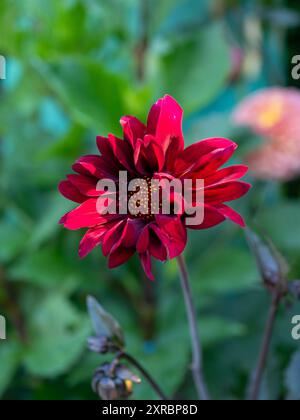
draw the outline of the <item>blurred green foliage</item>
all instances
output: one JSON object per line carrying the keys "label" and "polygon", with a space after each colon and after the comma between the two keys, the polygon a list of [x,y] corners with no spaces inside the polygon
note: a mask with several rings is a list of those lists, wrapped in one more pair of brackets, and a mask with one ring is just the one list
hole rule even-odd
{"label": "blurred green foliage", "polygon": [[[56,186],[78,155],[96,152],[95,141],[96,134],[120,133],[118,122],[122,114],[133,114],[145,119],[150,104],[165,93],[173,95],[185,109],[185,130],[187,143],[209,136],[228,136],[240,143],[237,161],[259,140],[250,133],[232,126],[229,114],[238,101],[257,87],[293,83],[289,77],[289,58],[296,53],[300,5],[293,1],[174,0],[2,0],[0,15],[0,53],[7,58],[7,80],[0,82],[0,313],[8,318],[8,340],[0,343],[0,394],[3,398],[24,399],[94,399],[89,386],[93,371],[104,359],[86,352],[86,339],[92,330],[85,308],[86,294],[92,294],[123,324],[129,349],[152,373],[166,392],[182,398],[195,398],[189,372],[190,350],[185,313],[174,261],[156,268],[158,281],[152,285],[145,279],[135,259],[115,271],[108,271],[98,249],[84,261],[78,261],[77,250],[80,233],[62,231],[57,219],[73,205],[59,196]],[[205,349],[205,370],[213,396],[217,398],[243,398],[251,370],[255,362],[270,298],[261,286],[258,273],[242,232],[227,223],[215,229],[191,234],[187,253]],[[286,185],[253,182],[253,192],[238,204],[250,224],[254,222],[268,233],[291,265],[291,278],[299,277],[300,263],[299,182]],[[300,398],[299,351],[290,334],[292,315],[300,311],[300,305],[282,309],[276,331],[261,398]],[[232,47],[241,47],[249,65],[232,80]],[[147,383],[135,387],[134,398],[155,398]]]}

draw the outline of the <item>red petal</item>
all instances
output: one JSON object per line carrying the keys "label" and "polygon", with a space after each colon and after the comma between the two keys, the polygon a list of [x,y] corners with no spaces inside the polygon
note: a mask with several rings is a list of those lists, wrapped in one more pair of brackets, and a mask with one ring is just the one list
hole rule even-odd
{"label": "red petal", "polygon": [[123,230],[125,225],[126,220],[121,220],[121,221],[115,224],[112,228],[107,231],[103,239],[102,247],[102,251],[104,256],[108,256],[112,249],[119,241],[122,235]]}
{"label": "red petal", "polygon": [[72,230],[76,230],[82,228],[90,227],[94,227],[95,225],[107,223],[110,215],[100,215],[97,211],[96,207],[97,199],[89,199],[76,208],[62,217],[60,223],[64,225],[65,228]]}
{"label": "red petal", "polygon": [[76,172],[80,174],[87,175],[92,175],[99,179],[103,177],[103,173],[101,169],[101,163],[102,161],[99,155],[86,155],[78,159],[72,167],[72,169]]}
{"label": "red petal", "polygon": [[142,254],[143,253],[144,253],[148,250],[150,237],[149,229],[149,225],[147,225],[142,231],[139,237],[137,244],[137,251]]}
{"label": "red petal", "polygon": [[61,194],[68,199],[75,202],[80,203],[84,202],[87,198],[79,192],[69,181],[65,180],[58,185],[58,188]]}
{"label": "red petal", "polygon": [[187,239],[187,234],[186,229],[182,222],[180,217],[169,216],[163,215],[157,215],[156,220],[158,227],[154,230],[164,243],[168,251],[168,258],[172,259],[176,257],[182,253],[186,245]]}
{"label": "red petal", "polygon": [[161,232],[160,231],[160,230],[157,226],[153,224],[150,232],[149,249],[150,254],[155,258],[161,261],[165,261],[169,258],[168,252],[167,245],[166,245],[169,241],[168,237]]}
{"label": "red petal", "polygon": [[244,228],[246,225],[241,215],[231,208],[230,207],[223,204],[224,205],[221,205],[217,206],[218,211],[224,215],[227,219],[229,219],[240,226]]}
{"label": "red petal", "polygon": [[205,185],[206,187],[214,185],[220,183],[222,183],[242,178],[247,172],[248,171],[248,167],[244,165],[235,165],[228,167],[220,170],[205,178]]}
{"label": "red petal", "polygon": [[207,229],[215,226],[221,223],[225,220],[225,216],[214,207],[209,205],[204,204],[204,219],[202,223],[198,225],[188,225],[187,223],[186,227],[194,230]]}
{"label": "red petal", "polygon": [[152,136],[146,134],[144,140],[139,139],[137,140],[134,152],[134,160],[136,168],[139,173],[144,175],[148,174],[152,174],[154,172],[159,171],[163,168],[164,162],[164,155],[163,151],[161,147]]}
{"label": "red petal", "polygon": [[102,194],[103,192],[104,191],[97,190],[97,179],[83,175],[77,174],[72,174],[67,176],[68,179],[74,187],[76,187],[78,191],[82,194],[89,197],[96,197]]}
{"label": "red petal", "polygon": [[222,203],[238,199],[247,193],[251,187],[251,185],[247,183],[240,181],[232,181],[228,182],[222,183],[215,186],[205,188],[205,203]]}
{"label": "red petal", "polygon": [[116,249],[109,255],[108,262],[108,267],[111,269],[115,268],[123,264],[131,258],[135,252],[135,248],[128,248],[120,247]]}
{"label": "red petal", "polygon": [[129,171],[133,171],[134,167],[133,162],[132,149],[129,143],[110,134],[107,138],[100,136],[97,137],[97,145],[100,152],[107,162],[114,165],[114,167],[119,170],[123,169],[119,166],[122,166]]}
{"label": "red petal", "polygon": [[124,135],[124,139],[128,141],[132,146],[134,149],[137,139],[139,138],[143,138],[146,132],[146,128],[144,124],[136,118],[131,116],[123,116],[120,121],[121,124],[123,128]]}
{"label": "red petal", "polygon": [[126,225],[123,231],[122,238],[121,236],[120,242],[123,246],[127,248],[136,247],[138,239],[145,225],[144,221],[140,219],[128,219],[126,223]]}
{"label": "red petal", "polygon": [[155,102],[148,115],[147,128],[147,132],[153,135],[161,146],[164,152],[166,152],[173,138],[177,139],[179,151],[184,149],[184,143],[182,131],[182,125],[183,111],[179,104],[171,96],[167,95]]}
{"label": "red petal", "polygon": [[151,257],[149,253],[150,252],[144,252],[139,255],[143,269],[148,278],[152,281],[156,280],[155,279],[153,274],[152,271]]}
{"label": "red petal", "polygon": [[[235,143],[227,139],[221,138],[213,138],[211,139],[203,140],[192,145],[185,149],[181,154],[179,158],[176,162],[176,173],[182,176],[197,171],[202,173],[202,179],[208,174],[216,170],[226,162],[232,155],[237,147]],[[200,176],[198,172],[198,177]]]}
{"label": "red petal", "polygon": [[107,226],[105,223],[105,225],[91,229],[89,229],[82,239],[80,243],[79,250],[79,254],[80,258],[84,258],[87,255],[97,246],[101,244],[103,236],[107,230]]}
{"label": "red petal", "polygon": [[103,156],[93,155],[88,155],[82,157],[76,161],[72,168],[76,172],[80,174],[87,175],[91,175],[99,179],[107,178],[114,179],[118,179],[118,175],[119,169],[110,162],[107,162]]}

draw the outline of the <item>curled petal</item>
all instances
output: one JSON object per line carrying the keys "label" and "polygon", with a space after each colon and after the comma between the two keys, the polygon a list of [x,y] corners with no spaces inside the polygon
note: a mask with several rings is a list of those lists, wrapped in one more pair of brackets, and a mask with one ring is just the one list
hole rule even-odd
{"label": "curled petal", "polygon": [[222,203],[238,199],[247,193],[251,187],[251,185],[245,182],[239,181],[232,181],[220,184],[215,186],[209,187],[205,189],[205,203]]}
{"label": "curled petal", "polygon": [[87,255],[97,246],[101,244],[103,236],[105,233],[107,229],[107,225],[102,225],[102,226],[94,228],[88,230],[82,239],[80,243],[79,250],[79,254],[80,258],[84,258]]}
{"label": "curled petal", "polygon": [[114,165],[114,167],[120,170],[125,168],[131,173],[133,169],[132,149],[129,143],[111,134],[107,138],[100,136],[97,137],[97,145],[100,152],[107,162],[108,163]]}
{"label": "curled petal", "polygon": [[103,239],[102,247],[102,251],[104,256],[108,256],[113,248],[119,241],[122,235],[123,230],[126,222],[125,220],[122,220],[117,223],[110,229],[107,231]]}
{"label": "curled petal", "polygon": [[194,230],[199,230],[211,228],[218,225],[224,221],[226,219],[224,215],[216,208],[212,206],[205,204],[204,205],[204,220],[198,225],[191,225],[187,224],[187,227]]}
{"label": "curled petal", "polygon": [[248,169],[248,167],[244,165],[232,165],[234,166],[227,167],[217,171],[204,179],[206,187],[230,181],[236,180],[241,178],[247,173]]}
{"label": "curled petal", "polygon": [[103,177],[103,173],[101,169],[101,165],[102,161],[100,156],[96,155],[86,155],[78,159],[72,167],[72,169],[76,172],[80,174],[87,175],[91,175],[99,179]]}
{"label": "curled petal", "polygon": [[103,156],[93,155],[84,156],[76,161],[72,168],[74,171],[80,174],[93,176],[98,179],[107,178],[117,180],[118,176],[119,168],[115,165],[110,162],[106,161]]}
{"label": "curled petal", "polygon": [[135,249],[133,248],[118,247],[110,253],[108,259],[108,267],[111,269],[115,268],[123,264],[129,260],[133,255],[135,253]]}
{"label": "curled petal", "polygon": [[150,235],[149,231],[149,227],[147,224],[142,231],[137,242],[137,251],[141,254],[145,253],[148,249],[149,247]]}
{"label": "curled petal", "polygon": [[86,197],[79,192],[77,188],[68,181],[64,180],[65,181],[60,182],[58,188],[61,194],[68,199],[75,202],[79,203],[83,203],[86,199]]}
{"label": "curled petal", "polygon": [[163,242],[168,251],[168,258],[172,259],[176,257],[182,253],[186,245],[187,239],[187,234],[186,229],[182,222],[181,218],[176,216],[158,215],[156,217],[156,222],[159,228],[154,228],[157,235]]}
{"label": "curled petal", "polygon": [[134,152],[134,160],[136,168],[139,173],[144,175],[149,174],[153,174],[153,172],[159,171],[162,169],[164,162],[164,156],[163,151],[161,147],[152,136],[145,136],[144,140],[140,139],[137,140]]}
{"label": "curled petal", "polygon": [[230,207],[223,204],[217,206],[218,211],[224,215],[227,219],[229,219],[238,225],[244,228],[246,226],[244,220],[241,215],[234,210]]}
{"label": "curled petal", "polygon": [[143,226],[143,221],[128,219],[117,225],[115,229],[112,229],[110,235],[106,236],[103,242],[103,253],[109,253],[109,268],[114,268],[122,264],[128,260],[135,253],[136,247],[136,243],[141,230]]}
{"label": "curled petal", "polygon": [[97,181],[95,178],[83,175],[76,174],[72,174],[67,176],[68,179],[73,186],[82,194],[87,197],[96,197],[102,194],[104,191],[97,190]]}
{"label": "curled petal", "polygon": [[132,116],[123,116],[120,121],[121,125],[123,129],[124,137],[124,139],[130,143],[133,148],[135,147],[136,142],[138,138],[143,138],[146,133],[146,126],[140,121],[136,118]]}
{"label": "curled petal", "polygon": [[124,230],[120,241],[124,247],[128,248],[135,247],[136,247],[138,239],[145,225],[145,222],[141,219],[128,219],[124,228]]}
{"label": "curled petal", "polygon": [[167,236],[162,232],[160,230],[155,224],[151,224],[151,230],[149,227],[150,234],[149,249],[150,255],[157,259],[161,261],[165,261],[169,258],[168,253],[167,244],[169,240]]}
{"label": "curled petal", "polygon": [[148,278],[152,281],[154,281],[155,280],[154,276],[152,272],[152,268],[151,257],[149,252],[145,252],[140,254],[139,255],[143,269]]}
{"label": "curled petal", "polygon": [[200,176],[199,172],[201,171],[202,178],[215,171],[225,163],[232,155],[237,147],[235,143],[227,139],[221,138],[213,138],[211,139],[203,140],[190,146],[183,151],[176,163],[176,173],[181,176],[188,175],[192,172],[198,172],[198,176]]}
{"label": "curled petal", "polygon": [[60,223],[64,225],[64,227],[71,230],[75,230],[83,228],[88,228],[104,224],[113,219],[121,217],[116,215],[102,215],[98,213],[97,208],[97,199],[88,199],[78,207],[66,214],[61,218]]}

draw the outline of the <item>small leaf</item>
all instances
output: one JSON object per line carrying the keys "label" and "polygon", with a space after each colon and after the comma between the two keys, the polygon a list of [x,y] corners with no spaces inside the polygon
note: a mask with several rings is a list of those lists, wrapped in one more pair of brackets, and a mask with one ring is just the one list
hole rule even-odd
{"label": "small leaf", "polygon": [[90,328],[89,321],[86,315],[78,311],[69,300],[57,293],[50,294],[32,307],[27,315],[29,320],[27,325],[29,336],[28,344],[25,351],[24,360],[24,364],[29,373],[33,375],[48,378],[53,378],[67,372],[74,365],[84,351],[87,338],[90,333]]}
{"label": "small leaf", "polygon": [[124,337],[123,332],[118,322],[107,312],[103,308],[97,301],[94,297],[89,296],[87,299],[87,303],[88,309],[93,326],[95,331],[98,336],[105,336],[114,339],[122,348],[124,345]]}
{"label": "small leaf", "polygon": [[152,76],[155,80],[155,85],[157,88],[157,97],[166,92],[175,97],[184,108],[186,115],[196,111],[206,106],[217,97],[224,87],[229,76],[231,68],[229,44],[224,36],[224,29],[221,24],[216,23],[204,28],[200,33],[195,30],[193,36],[186,39],[180,38],[180,41],[171,44],[169,50],[163,52],[157,59],[157,67]]}
{"label": "small leaf", "polygon": [[295,220],[298,220],[299,216],[299,204],[297,201],[285,200],[271,206],[265,206],[261,211],[256,220],[258,225],[262,226],[267,235],[272,236],[273,242],[277,244],[280,248],[289,252],[298,252],[299,248],[300,227],[300,223],[295,223]]}
{"label": "small leaf", "polygon": [[13,341],[7,341],[0,344],[0,359],[1,363],[0,386],[0,397],[1,397],[11,382],[20,362],[21,350],[17,342]]}
{"label": "small leaf", "polygon": [[267,238],[262,238],[258,236],[255,232],[247,228],[246,232],[246,236],[250,247],[256,259],[257,265],[260,271],[263,280],[266,286],[272,289],[275,287],[277,287],[284,292],[286,292],[286,277],[289,271],[289,269],[283,257],[275,247],[273,243]]}

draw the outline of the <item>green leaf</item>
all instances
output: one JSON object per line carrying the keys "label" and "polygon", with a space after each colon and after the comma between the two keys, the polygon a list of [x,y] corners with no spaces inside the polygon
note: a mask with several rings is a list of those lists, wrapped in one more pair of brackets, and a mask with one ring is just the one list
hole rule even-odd
{"label": "green leaf", "polygon": [[205,346],[213,345],[217,343],[221,342],[225,339],[235,337],[239,337],[245,334],[246,330],[245,326],[240,323],[217,317],[209,317],[205,316],[200,318],[199,324],[199,328],[203,342]]}
{"label": "green leaf", "polygon": [[154,35],[159,35],[180,36],[184,36],[186,32],[192,32],[194,29],[207,20],[209,9],[209,0],[182,0],[174,2],[174,0],[152,0],[152,5],[151,16],[152,24],[150,28],[154,33]]}
{"label": "green leaf", "polygon": [[300,351],[297,351],[294,355],[285,374],[285,384],[288,391],[288,399],[291,400],[300,400]]}
{"label": "green leaf", "polygon": [[124,339],[124,335],[122,330],[118,322],[107,312],[103,308],[97,301],[96,299],[91,296],[89,296],[87,300],[87,305],[91,320],[95,331],[97,336],[105,336],[113,339],[117,341],[118,345],[123,347],[125,343]]}
{"label": "green leaf", "polygon": [[77,311],[67,299],[59,295],[54,294],[47,297],[38,304],[32,311],[29,322],[29,344],[25,355],[24,362],[27,369],[31,374],[44,377],[51,378],[68,371],[78,359],[85,348],[86,340],[90,332],[89,322],[85,315]]}
{"label": "green leaf", "polygon": [[[151,374],[160,385],[167,395],[172,396],[178,391],[188,371],[191,360],[191,345],[187,321],[185,308],[179,284],[177,288],[166,287],[164,283],[158,291],[159,295],[159,305],[157,309],[157,319],[159,320],[158,333],[153,337],[153,341],[143,343],[139,334],[132,328],[126,326],[125,330],[128,343],[129,353],[133,354]],[[239,323],[214,316],[201,315],[199,325],[204,346],[211,346],[231,337],[239,337],[245,333],[245,327]],[[135,388],[133,399],[153,399],[157,398],[144,380],[142,386]]]}
{"label": "green leaf", "polygon": [[192,268],[192,279],[193,289],[203,295],[205,293],[225,293],[251,288],[258,283],[259,278],[258,271],[248,250],[238,247],[228,246],[218,246],[198,260]]}
{"label": "green leaf", "polygon": [[25,281],[30,284],[44,288],[49,288],[62,290],[68,292],[76,287],[80,278],[80,274],[72,262],[67,262],[65,257],[51,247],[47,247],[36,251],[33,251],[25,256],[9,270],[10,279],[18,281]]}
{"label": "green leaf", "polygon": [[123,94],[125,92],[127,84],[121,76],[111,73],[107,70],[99,63],[95,61],[79,59],[65,59],[52,66],[47,66],[40,62],[35,62],[34,65],[38,69],[45,79],[57,93],[59,97],[68,108],[71,115],[77,122],[94,130],[100,130],[104,132],[113,132],[119,128],[118,122],[120,117],[129,110],[125,110]]}
{"label": "green leaf", "polygon": [[257,224],[267,235],[271,237],[276,246],[283,249],[294,251],[298,251],[300,242],[300,224],[296,222],[299,218],[299,212],[300,210],[298,202],[286,201],[275,205],[262,208],[258,215],[256,220]]}
{"label": "green leaf", "polygon": [[42,214],[40,219],[36,223],[29,242],[28,247],[33,248],[37,248],[44,242],[50,239],[59,230],[61,230],[61,226],[59,225],[59,221],[63,214],[64,214],[71,210],[74,205],[63,197],[56,191],[49,199],[46,210]]}
{"label": "green leaf", "polygon": [[24,245],[26,244],[28,239],[28,235],[23,228],[12,223],[3,221],[0,225],[0,229],[1,233],[0,238],[0,261],[4,262],[8,262],[15,257],[24,249]]}
{"label": "green leaf", "polygon": [[19,344],[15,341],[8,340],[4,342],[0,341],[0,361],[1,365],[0,382],[0,397],[1,397],[9,385],[13,378],[18,366],[20,362],[20,348]]}
{"label": "green leaf", "polygon": [[223,28],[220,24],[213,24],[208,26],[192,38],[178,44],[174,45],[170,51],[159,58],[157,65],[156,84],[159,88],[159,96],[166,93],[173,95],[183,107],[186,113],[191,113],[205,106],[215,98],[221,91],[224,87],[230,71],[230,64],[229,47],[225,39]]}
{"label": "green leaf", "polygon": [[187,134],[188,135],[184,138],[188,140],[188,144],[191,144],[198,140],[212,137],[216,137],[235,138],[235,130],[231,122],[231,114],[227,112],[226,113],[214,112],[207,115],[201,117],[192,122],[192,123],[188,130]]}

